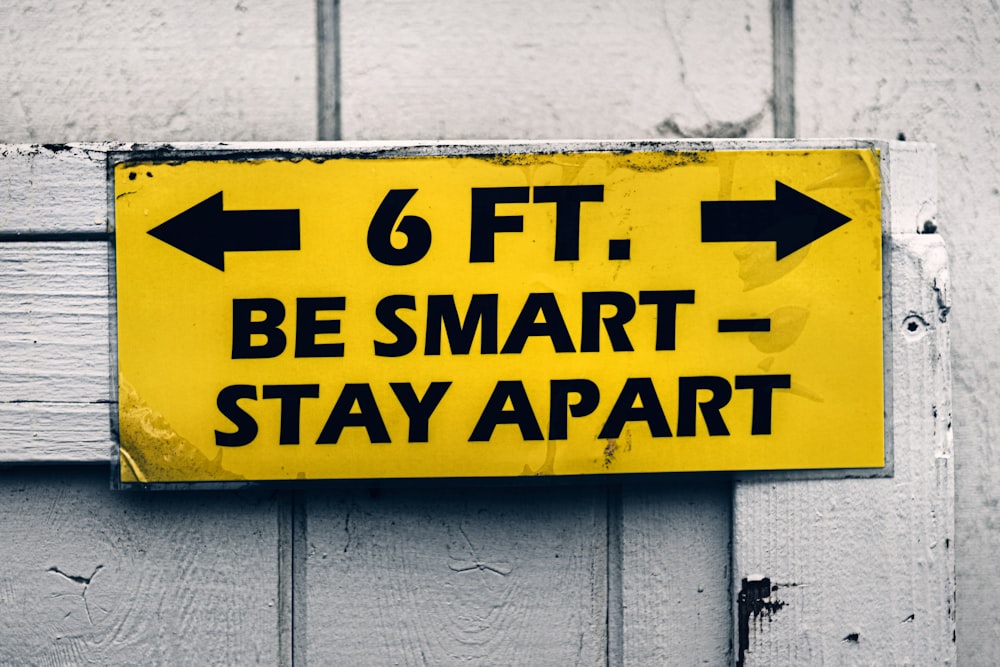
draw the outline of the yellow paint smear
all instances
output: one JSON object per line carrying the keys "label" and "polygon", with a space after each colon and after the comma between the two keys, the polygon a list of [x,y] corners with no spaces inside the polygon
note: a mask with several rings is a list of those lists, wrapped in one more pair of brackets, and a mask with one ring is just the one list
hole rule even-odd
{"label": "yellow paint smear", "polygon": [[137,390],[121,375],[119,379],[120,445],[121,481],[145,483],[152,480],[159,482],[185,481],[193,478],[206,479],[216,479],[224,475],[228,478],[238,480],[244,478],[226,472],[221,465],[221,449],[215,460],[208,459],[187,440],[175,432],[166,419],[147,405],[140,397]]}

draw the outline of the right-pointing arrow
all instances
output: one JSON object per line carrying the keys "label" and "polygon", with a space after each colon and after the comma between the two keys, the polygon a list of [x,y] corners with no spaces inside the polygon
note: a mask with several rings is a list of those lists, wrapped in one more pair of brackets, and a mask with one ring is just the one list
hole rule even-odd
{"label": "right-pointing arrow", "polygon": [[847,223],[850,218],[780,182],[775,181],[775,200],[702,201],[701,205],[702,231],[702,242],[776,242],[776,260],[780,260]]}

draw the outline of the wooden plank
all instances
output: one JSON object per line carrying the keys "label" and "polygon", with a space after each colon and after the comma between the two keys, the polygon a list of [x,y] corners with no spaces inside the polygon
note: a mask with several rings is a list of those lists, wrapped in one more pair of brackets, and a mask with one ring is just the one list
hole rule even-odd
{"label": "wooden plank", "polygon": [[5,64],[4,95],[0,97],[0,137],[9,142],[46,142],[150,139],[165,141],[200,139],[310,139],[316,136],[316,44],[315,3],[294,0],[219,2],[184,1],[154,6],[138,6],[123,0],[69,6],[54,0],[35,2],[13,0],[0,4],[0,24],[5,26],[4,40],[0,40],[0,61]]}
{"label": "wooden plank", "polygon": [[534,664],[569,665],[603,665],[605,660],[607,539],[604,489],[563,487],[540,489],[499,486],[492,488],[385,490],[308,494],[304,503],[307,524],[305,564],[295,583],[297,657],[303,654],[307,664],[397,665]]}
{"label": "wooden plank", "polygon": [[4,351],[0,367],[4,379],[0,386],[0,403],[22,400],[79,403],[107,402],[110,397],[108,243],[38,242],[38,243],[0,243],[0,275],[4,287],[0,295],[0,338]]}
{"label": "wooden plank", "polygon": [[103,403],[15,402],[0,404],[0,463],[11,464],[44,463],[110,463],[112,448],[111,415],[112,405]]}
{"label": "wooden plank", "polygon": [[276,501],[264,494],[187,493],[169,496],[109,493],[107,469],[47,467],[0,471],[0,524],[4,525],[0,556],[5,565],[0,575],[0,663],[132,665],[150,661],[162,664],[277,664],[278,590]]}
{"label": "wooden plank", "polygon": [[[894,477],[886,479],[788,481],[760,478],[737,483],[734,490],[733,529],[733,590],[740,593],[734,610],[738,664],[953,664],[955,659],[953,484],[948,314],[950,309],[947,258],[941,238],[935,235],[895,234],[891,242],[892,315],[887,330],[891,339],[892,387],[890,412],[894,447]],[[913,163],[928,165],[927,150],[894,153],[892,167],[901,178],[888,180],[892,226],[914,229],[913,215],[934,219],[934,211],[918,204],[934,200],[934,183],[903,177],[920,171]]]}
{"label": "wooden plank", "polygon": [[730,576],[731,485],[724,481],[704,481],[631,486],[623,491],[622,565],[623,633],[623,665],[732,665],[731,641]]}
{"label": "wooden plank", "polygon": [[698,136],[733,137],[770,135],[772,78],[770,3],[765,0],[741,0],[735,3],[671,2],[592,3],[585,6],[571,0],[541,3],[527,1],[478,3],[473,11],[461,0],[437,0],[431,4],[398,1],[342,3],[341,9],[341,105],[344,138],[504,138],[522,138]]}
{"label": "wooden plank", "polygon": [[995,398],[1000,393],[999,350],[1000,328],[995,314],[1000,303],[995,285],[1000,262],[996,239],[997,211],[996,175],[1000,167],[1000,138],[997,133],[1000,88],[997,84],[997,43],[1000,37],[997,4],[983,0],[953,4],[919,0],[903,3],[866,3],[806,2],[796,4],[799,126],[804,134],[898,136],[937,144],[941,185],[941,232],[951,252],[956,317],[953,323],[956,461],[957,575],[961,601],[958,611],[958,654],[962,664],[1000,664],[1000,645],[995,638],[1000,609],[995,583],[1000,579],[1000,531],[996,530],[1000,469],[1000,417]]}
{"label": "wooden plank", "polygon": [[62,145],[39,146],[11,145],[0,146],[0,233],[5,237],[46,234],[100,234],[107,229],[107,181],[104,144],[68,146]]}
{"label": "wooden plank", "polygon": [[0,344],[5,352],[0,357],[0,462],[108,461],[110,449],[111,377],[108,278],[108,244],[89,242],[0,242]]}

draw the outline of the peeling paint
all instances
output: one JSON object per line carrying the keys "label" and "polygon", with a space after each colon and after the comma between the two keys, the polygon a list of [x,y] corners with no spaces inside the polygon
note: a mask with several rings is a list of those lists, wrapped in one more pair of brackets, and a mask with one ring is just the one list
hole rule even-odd
{"label": "peeling paint", "polygon": [[771,594],[778,589],[778,585],[772,585],[769,577],[758,575],[751,575],[742,579],[741,589],[737,597],[738,633],[738,652],[737,667],[745,667],[745,654],[750,648],[750,621],[752,616],[754,620],[765,618],[770,621],[773,615],[787,604]]}
{"label": "peeling paint", "polygon": [[661,136],[685,138],[707,137],[714,138],[745,138],[754,130],[759,127],[765,116],[765,110],[761,110],[756,113],[740,121],[710,121],[699,127],[691,128],[682,128],[672,116],[666,118],[657,125],[655,129]]}
{"label": "peeling paint", "polygon": [[[89,588],[98,573],[104,568],[104,564],[98,564],[89,577],[69,574],[54,566],[48,568],[48,572],[55,574],[67,580],[80,585],[83,587],[79,595],[84,604],[84,608],[89,622],[91,626],[95,625],[93,616],[87,596]],[[96,604],[98,609],[106,615],[109,613],[109,610]],[[58,597],[64,597],[60,595]]]}
{"label": "peeling paint", "polygon": [[932,282],[932,288],[935,294],[938,311],[938,318],[941,323],[946,323],[951,308],[950,303],[946,289],[942,287],[936,279]]}
{"label": "peeling paint", "polygon": [[505,561],[490,562],[485,558],[481,558],[476,547],[463,527],[459,524],[458,529],[467,548],[459,549],[465,553],[458,555],[449,555],[448,570],[458,574],[470,573],[493,574],[502,578],[508,576],[513,572],[514,568],[511,564]]}

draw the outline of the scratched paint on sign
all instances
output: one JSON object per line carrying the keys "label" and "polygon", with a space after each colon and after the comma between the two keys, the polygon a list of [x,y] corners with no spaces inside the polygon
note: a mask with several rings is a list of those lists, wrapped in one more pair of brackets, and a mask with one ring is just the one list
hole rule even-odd
{"label": "scratched paint on sign", "polygon": [[884,460],[880,157],[870,150],[805,151],[577,152],[550,154],[223,159],[123,161],[114,168],[121,474],[124,482],[569,475],[643,472],[882,467]]}

